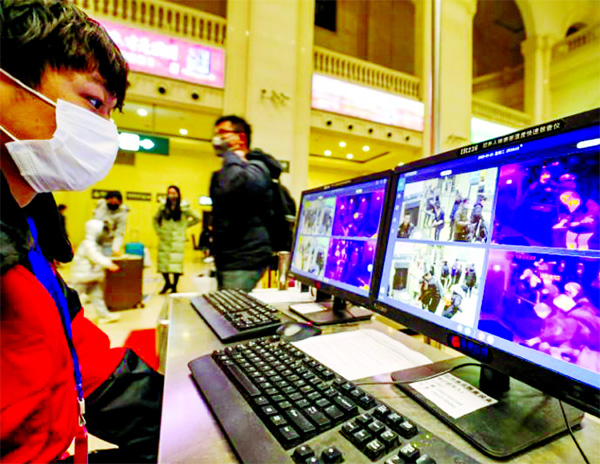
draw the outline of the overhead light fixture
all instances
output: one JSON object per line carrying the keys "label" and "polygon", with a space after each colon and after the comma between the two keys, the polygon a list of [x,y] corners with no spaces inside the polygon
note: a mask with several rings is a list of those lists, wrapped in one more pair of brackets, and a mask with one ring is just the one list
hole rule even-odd
{"label": "overhead light fixture", "polygon": [[371,149],[370,148],[368,145],[364,145],[366,146],[363,146],[362,150],[365,152],[367,152]]}
{"label": "overhead light fixture", "polygon": [[144,117],[148,116],[148,114],[149,114],[147,110],[143,108],[140,108],[136,111],[139,116]]}
{"label": "overhead light fixture", "polygon": [[332,151],[330,150],[325,150],[324,153],[325,156],[330,156],[332,155]]}
{"label": "overhead light fixture", "polygon": [[346,158],[349,159],[353,159],[354,157],[354,155],[350,153],[346,155]]}
{"label": "overhead light fixture", "polygon": [[343,148],[346,147],[346,142],[344,141],[340,141],[339,144],[339,146]]}
{"label": "overhead light fixture", "polygon": [[179,131],[179,132],[182,136],[186,136],[188,134],[188,130],[184,128],[180,128]]}
{"label": "overhead light fixture", "polygon": [[403,162],[400,162],[399,161],[398,166],[402,166],[406,163]]}

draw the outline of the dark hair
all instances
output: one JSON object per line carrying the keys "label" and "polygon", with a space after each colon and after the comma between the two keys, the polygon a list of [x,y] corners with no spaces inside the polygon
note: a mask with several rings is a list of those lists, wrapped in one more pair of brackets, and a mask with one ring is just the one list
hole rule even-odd
{"label": "dark hair", "polygon": [[252,131],[250,126],[247,121],[240,117],[235,115],[227,115],[220,117],[215,123],[215,127],[223,122],[231,122],[236,132],[244,133],[246,135],[247,143],[248,148],[250,148],[251,142],[251,135]]}
{"label": "dark hair", "polygon": [[57,70],[62,68],[79,71],[97,71],[105,80],[106,87],[117,99],[117,108],[122,109],[127,87],[128,66],[120,51],[103,27],[71,2],[55,0],[0,0],[0,67],[28,85],[35,88],[41,83],[42,75],[48,67]]}
{"label": "dark hair", "polygon": [[159,225],[163,225],[162,224],[163,217],[166,220],[173,219],[171,220],[177,221],[181,220],[181,196],[180,189],[174,185],[170,185],[167,189],[167,193],[169,189],[173,189],[178,193],[178,198],[175,203],[175,205],[172,209],[170,201],[167,196],[164,208],[162,210],[158,220]]}
{"label": "dark hair", "polygon": [[121,202],[123,201],[121,192],[117,190],[108,191],[105,197],[106,200],[108,200],[112,198],[116,198],[117,199]]}

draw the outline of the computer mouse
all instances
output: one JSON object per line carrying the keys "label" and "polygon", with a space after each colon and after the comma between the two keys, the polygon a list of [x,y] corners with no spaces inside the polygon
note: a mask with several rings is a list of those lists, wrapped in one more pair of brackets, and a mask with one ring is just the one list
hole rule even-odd
{"label": "computer mouse", "polygon": [[298,341],[317,335],[321,334],[322,330],[318,327],[311,324],[298,322],[288,322],[279,326],[276,332],[281,338],[284,341]]}

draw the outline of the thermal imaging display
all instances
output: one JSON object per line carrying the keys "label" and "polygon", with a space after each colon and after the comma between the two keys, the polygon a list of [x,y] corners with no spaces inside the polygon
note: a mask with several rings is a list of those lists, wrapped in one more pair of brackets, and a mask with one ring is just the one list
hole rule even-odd
{"label": "thermal imaging display", "polygon": [[600,131],[597,125],[555,133],[495,149],[482,150],[473,145],[474,154],[440,157],[435,162],[416,164],[414,168],[399,169],[388,236],[382,255],[382,274],[376,298],[378,302],[425,320],[590,384],[597,380],[600,366]]}
{"label": "thermal imaging display", "polygon": [[380,225],[385,201],[388,178],[357,183],[345,184],[328,189],[305,193],[302,200],[297,226],[291,270],[296,273],[343,289],[367,297],[370,291]]}

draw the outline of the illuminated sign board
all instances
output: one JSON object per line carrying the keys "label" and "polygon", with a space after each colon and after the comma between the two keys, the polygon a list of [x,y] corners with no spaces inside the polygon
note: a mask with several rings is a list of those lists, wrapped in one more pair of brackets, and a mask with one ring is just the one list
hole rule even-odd
{"label": "illuminated sign board", "polygon": [[317,74],[313,74],[312,87],[312,108],[362,119],[388,125],[411,129],[417,131],[423,131],[424,117],[424,106],[422,102],[340,80]]}
{"label": "illuminated sign board", "polygon": [[131,70],[154,75],[220,88],[224,87],[224,50],[203,45],[173,37],[121,25],[113,22],[102,19],[97,21],[104,26],[110,36],[119,47],[129,65]]}
{"label": "illuminated sign board", "polygon": [[125,132],[119,131],[119,148],[122,150],[136,152],[164,155],[169,155],[169,139],[167,138],[129,132]]}

